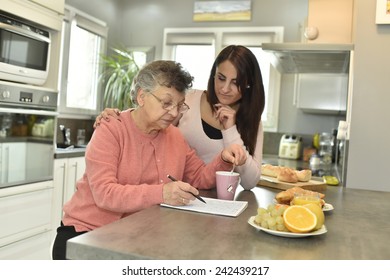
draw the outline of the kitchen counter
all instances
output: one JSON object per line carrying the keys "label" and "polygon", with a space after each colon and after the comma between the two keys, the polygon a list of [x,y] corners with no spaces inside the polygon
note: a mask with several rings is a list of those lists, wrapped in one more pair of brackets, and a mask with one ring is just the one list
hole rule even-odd
{"label": "kitchen counter", "polygon": [[[294,238],[278,237],[256,229],[247,223],[250,217],[256,215],[258,206],[267,207],[273,200],[277,190],[264,187],[256,187],[249,191],[245,191],[240,187],[237,191],[235,199],[249,202],[248,207],[241,215],[235,218],[204,214],[178,210],[158,206],[154,206],[80,236],[74,238],[68,241],[67,255],[68,259],[182,259],[186,260],[213,259],[217,260],[226,259],[248,260],[252,259],[283,260],[291,259],[298,260],[337,260],[342,259],[347,260],[390,259],[390,222],[389,218],[390,208],[390,193],[360,190],[329,186],[324,193],[326,202],[334,205],[334,211],[326,212],[325,219],[327,234],[302,238]],[[215,197],[215,190],[210,191],[200,191],[203,196]]]}
{"label": "kitchen counter", "polygon": [[56,149],[54,154],[54,158],[57,159],[64,158],[77,157],[81,157],[85,156],[85,152],[86,148],[74,148],[72,149]]}
{"label": "kitchen counter", "polygon": [[85,153],[87,145],[70,145],[68,148],[67,144],[65,147],[67,148],[61,148],[64,146],[59,146],[62,144],[57,144],[57,148],[55,150],[54,158],[57,159],[62,158],[81,157],[85,156]]}
{"label": "kitchen counter", "polygon": [[[269,164],[288,167],[298,170],[307,169],[311,169],[310,163],[302,160],[291,159],[287,159],[279,158],[278,155],[264,154],[263,157],[263,164]],[[335,165],[333,164],[328,166],[320,166],[318,170],[312,170],[313,179],[322,180],[322,176],[325,175],[335,176],[341,182],[342,169],[341,165]]]}

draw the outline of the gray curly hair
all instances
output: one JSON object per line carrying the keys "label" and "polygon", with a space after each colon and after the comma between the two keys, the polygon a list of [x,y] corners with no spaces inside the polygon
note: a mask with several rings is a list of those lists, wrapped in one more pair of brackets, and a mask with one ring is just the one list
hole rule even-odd
{"label": "gray curly hair", "polygon": [[140,89],[143,89],[144,91],[151,92],[155,90],[159,86],[164,86],[170,88],[174,88],[181,93],[185,94],[187,89],[192,87],[193,78],[188,71],[184,70],[181,64],[173,61],[163,60],[156,60],[145,65],[138,73],[134,79],[132,85],[131,89],[130,94],[133,104],[138,105],[137,98],[137,94]]}

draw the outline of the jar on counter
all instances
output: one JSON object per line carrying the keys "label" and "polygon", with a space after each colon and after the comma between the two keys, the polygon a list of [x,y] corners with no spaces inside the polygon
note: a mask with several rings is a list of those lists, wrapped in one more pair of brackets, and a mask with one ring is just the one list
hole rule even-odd
{"label": "jar on counter", "polygon": [[6,137],[11,136],[13,119],[11,114],[7,113],[6,114],[0,115],[1,117],[0,135],[2,137]]}
{"label": "jar on counter", "polygon": [[318,170],[320,167],[320,157],[316,154],[312,154],[310,158],[310,168],[313,170]]}
{"label": "jar on counter", "polygon": [[21,115],[17,114],[13,123],[12,128],[12,135],[15,136],[27,136],[28,134],[28,128],[26,116]]}

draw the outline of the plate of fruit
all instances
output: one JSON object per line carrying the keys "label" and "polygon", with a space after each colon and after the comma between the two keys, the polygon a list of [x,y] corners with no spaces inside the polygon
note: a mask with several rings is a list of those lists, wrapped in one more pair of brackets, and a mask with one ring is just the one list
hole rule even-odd
{"label": "plate of fruit", "polygon": [[248,223],[255,228],[270,234],[283,237],[298,238],[325,234],[327,230],[324,224],[325,218],[322,210],[317,204],[297,205],[290,206],[281,204],[271,204],[266,208],[259,207],[256,215],[249,218]]}
{"label": "plate of fruit", "polygon": [[305,204],[309,202],[318,202],[321,206],[324,212],[335,210],[334,209],[333,205],[325,202],[324,197],[325,199],[325,194],[313,191],[303,189],[299,187],[294,187],[277,193],[274,200],[274,203],[279,204],[292,205],[297,204],[301,205]]}

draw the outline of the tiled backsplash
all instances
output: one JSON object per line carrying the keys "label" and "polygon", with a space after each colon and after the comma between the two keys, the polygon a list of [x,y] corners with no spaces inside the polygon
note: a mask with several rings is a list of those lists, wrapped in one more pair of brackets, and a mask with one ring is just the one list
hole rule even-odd
{"label": "tiled backsplash", "polygon": [[[264,132],[263,153],[263,154],[278,155],[279,151],[279,146],[281,137],[287,133],[282,133],[276,132],[278,133],[268,132]],[[313,135],[308,135],[296,134],[297,136],[301,136],[303,139],[303,143],[302,147],[304,148],[305,147],[312,146],[312,141]],[[293,133],[289,133],[287,134],[291,134]]]}
{"label": "tiled backsplash", "polygon": [[[57,143],[63,143],[64,139],[61,130],[59,129],[59,125],[63,125],[71,130],[71,144],[77,144],[77,129],[85,129],[86,133],[85,142],[88,143],[92,135],[93,131],[93,126],[94,120],[88,120],[66,119],[58,119],[57,136]],[[280,140],[284,133],[275,132],[264,132],[263,153],[265,154],[274,155],[278,155],[279,149]],[[312,146],[312,139],[313,135],[309,135],[295,134],[303,137],[303,148],[308,146]]]}
{"label": "tiled backsplash", "polygon": [[94,120],[89,120],[67,119],[58,119],[56,141],[58,143],[63,143],[64,141],[62,132],[59,128],[60,125],[64,125],[65,127],[70,129],[70,134],[71,144],[76,144],[77,142],[77,130],[80,129],[85,129],[85,143],[88,143],[92,135],[93,131],[93,126]]}

